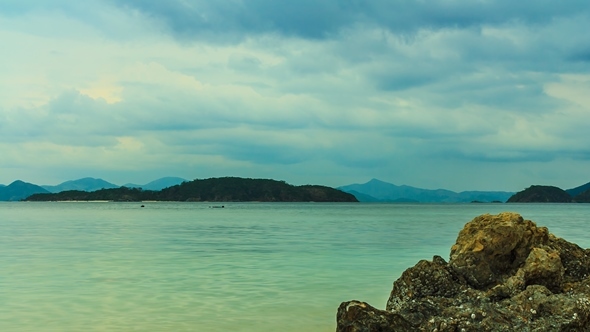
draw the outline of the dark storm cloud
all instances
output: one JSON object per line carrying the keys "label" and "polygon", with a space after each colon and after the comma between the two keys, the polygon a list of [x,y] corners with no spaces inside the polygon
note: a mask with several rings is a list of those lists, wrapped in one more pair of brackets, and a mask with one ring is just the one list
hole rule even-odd
{"label": "dark storm cloud", "polygon": [[172,30],[176,34],[185,38],[196,36],[229,35],[237,34],[243,36],[252,33],[260,33],[277,32],[282,34],[300,36],[310,38],[321,38],[345,25],[349,22],[354,22],[357,14],[348,8],[357,6],[331,1],[315,1],[311,0],[293,1],[266,1],[262,0],[242,1],[156,1],[124,0],[112,2],[128,8],[139,10],[154,18],[165,22]]}
{"label": "dark storm cloud", "polygon": [[584,51],[574,52],[570,57],[569,59],[572,61],[577,62],[590,62],[590,50],[586,50]]}
{"label": "dark storm cloud", "polygon": [[564,2],[557,2],[548,0],[532,1],[511,1],[507,0],[485,1],[447,1],[443,0],[423,1],[386,1],[328,0],[322,1],[308,0],[292,1],[256,0],[210,1],[206,0],[170,1],[148,0],[110,0],[115,4],[140,11],[167,24],[176,35],[188,38],[199,36],[230,35],[246,36],[252,33],[278,33],[289,36],[318,39],[329,37],[345,28],[360,25],[380,26],[397,33],[412,33],[421,29],[462,28],[485,25],[494,25],[509,22],[519,22],[527,24],[543,24],[564,16],[579,15],[587,15],[590,9],[586,0],[575,0]]}

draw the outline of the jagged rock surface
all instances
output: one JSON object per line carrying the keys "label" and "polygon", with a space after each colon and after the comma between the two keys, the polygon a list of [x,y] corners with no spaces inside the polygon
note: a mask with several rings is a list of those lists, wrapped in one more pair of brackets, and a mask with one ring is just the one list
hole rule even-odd
{"label": "jagged rock surface", "polygon": [[337,315],[337,332],[409,331],[551,331],[590,331],[590,251],[550,234],[546,227],[541,227],[515,213],[502,213],[497,215],[484,215],[477,217],[465,225],[451,249],[450,259],[448,263],[441,257],[435,256],[432,261],[423,260],[405,271],[399,279],[395,281],[385,310],[379,310],[364,302],[350,301],[340,304]]}

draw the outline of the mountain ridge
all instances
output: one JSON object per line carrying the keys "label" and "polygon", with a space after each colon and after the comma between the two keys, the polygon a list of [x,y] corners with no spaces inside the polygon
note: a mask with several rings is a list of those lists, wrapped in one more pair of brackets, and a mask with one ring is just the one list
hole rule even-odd
{"label": "mountain ridge", "polygon": [[25,182],[21,180],[16,180],[9,185],[0,187],[0,201],[19,201],[31,195],[39,193],[48,193],[50,192],[40,186],[30,183]]}
{"label": "mountain ridge", "polygon": [[[122,187],[102,179],[90,177],[87,177],[78,179],[65,181],[57,185],[37,185],[20,180],[16,180],[9,185],[0,184],[0,201],[18,201],[36,193],[57,193],[65,191],[79,191],[90,192],[102,189],[114,189]],[[152,181],[147,184],[149,190],[160,190],[166,187],[180,183],[187,180],[177,177],[164,177]]]}
{"label": "mountain ridge", "polygon": [[[496,191],[466,191],[456,192],[445,189],[426,189],[404,185],[397,185],[373,178],[364,184],[350,184],[335,188],[354,195],[361,202],[398,202],[431,203],[435,202],[442,203],[471,202],[506,202],[516,192]],[[56,192],[67,190],[93,191],[109,188],[113,189],[122,187],[135,188],[139,187],[145,190],[159,190],[188,181],[178,177],[163,177],[152,181],[144,185],[137,185],[129,182],[123,186],[119,186],[101,179],[88,177],[82,179],[66,181],[58,185],[52,186],[46,185],[42,186],[17,180],[9,185],[0,184],[0,201],[19,200],[28,197],[31,193]],[[590,202],[590,182],[580,186],[565,190],[575,202]],[[31,186],[22,186],[26,184]]]}
{"label": "mountain ridge", "polygon": [[565,190],[567,193],[573,197],[574,197],[583,193],[589,190],[590,190],[590,182],[589,182],[585,184],[577,187]]}
{"label": "mountain ridge", "polygon": [[[412,202],[433,203],[437,202],[444,203],[449,203],[470,202],[474,201],[483,202],[505,202],[514,192],[494,191],[463,191],[458,193],[447,189],[426,189],[403,185],[400,186],[374,178],[363,184],[354,184],[337,187],[339,189],[352,194],[362,202],[369,202],[366,196],[375,199],[374,201],[387,202]],[[354,193],[361,193],[357,197]]]}
{"label": "mountain ridge", "polygon": [[145,201],[218,202],[247,202],[251,201],[270,202],[359,202],[354,196],[334,188],[317,185],[294,186],[282,181],[267,179],[258,179],[231,177],[198,179],[156,191],[123,187],[112,189],[103,189],[92,192],[87,192],[75,190],[57,193],[35,194],[28,197],[26,201],[90,201],[101,200],[122,202]]}
{"label": "mountain ridge", "polygon": [[86,177],[80,179],[74,180],[70,180],[54,186],[48,185],[42,185],[43,188],[52,193],[57,193],[62,191],[71,190],[89,191],[93,191],[101,189],[108,189],[117,188],[121,186],[111,183],[99,178]]}
{"label": "mountain ridge", "polygon": [[140,188],[144,190],[161,190],[165,188],[180,184],[188,180],[178,177],[164,177],[152,181],[146,184],[142,185],[135,184],[131,183],[124,184],[123,187],[134,188]]}

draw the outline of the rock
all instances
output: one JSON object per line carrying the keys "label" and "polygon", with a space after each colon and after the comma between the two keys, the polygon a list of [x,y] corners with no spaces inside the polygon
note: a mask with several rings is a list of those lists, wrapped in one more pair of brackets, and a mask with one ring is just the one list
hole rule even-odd
{"label": "rock", "polygon": [[457,280],[457,277],[453,275],[451,269],[441,256],[434,256],[432,261],[422,260],[413,268],[406,270],[399,279],[394,282],[392,291],[386,307],[387,310],[397,312],[402,308],[405,303],[431,296],[449,298],[456,296],[464,287],[465,283],[463,279]]}
{"label": "rock", "polygon": [[355,301],[343,302],[338,309],[338,331],[347,332],[387,331],[391,326],[411,330],[415,327],[412,323],[401,316],[392,312],[379,310],[364,302]]}
{"label": "rock", "polygon": [[520,215],[512,213],[502,213],[494,216],[488,214],[477,217],[472,221],[466,224],[459,234],[455,245],[452,246],[450,263],[453,270],[466,278],[471,286],[478,289],[482,289],[512,275],[524,263],[533,247],[547,244],[549,231],[545,227],[539,228],[531,221],[523,219]]}
{"label": "rock", "polygon": [[532,248],[521,270],[519,270],[517,274],[522,274],[525,285],[542,285],[554,292],[560,292],[564,273],[564,269],[559,254],[554,250],[547,251],[541,248]]}
{"label": "rock", "polygon": [[441,257],[435,256],[432,261],[423,260],[405,271],[399,279],[395,281],[385,310],[379,310],[364,302],[352,301],[341,303],[337,315],[337,331],[343,332],[372,331],[438,331],[590,331],[590,251],[550,234],[546,227],[541,227],[515,213],[503,213],[496,215],[484,215],[477,217],[465,225],[451,249],[450,259],[448,263]]}

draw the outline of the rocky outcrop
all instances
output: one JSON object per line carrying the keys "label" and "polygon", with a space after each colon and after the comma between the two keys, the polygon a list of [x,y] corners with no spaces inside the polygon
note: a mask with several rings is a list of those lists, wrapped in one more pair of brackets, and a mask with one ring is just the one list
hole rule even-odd
{"label": "rocky outcrop", "polygon": [[438,331],[590,331],[590,251],[550,234],[546,227],[541,227],[515,213],[502,213],[497,215],[484,215],[477,217],[465,225],[451,249],[450,259],[448,263],[441,257],[435,256],[432,261],[423,260],[405,271],[399,279],[395,281],[385,310],[379,310],[364,302],[352,301],[342,303],[338,309],[337,318],[337,332],[382,331]]}

